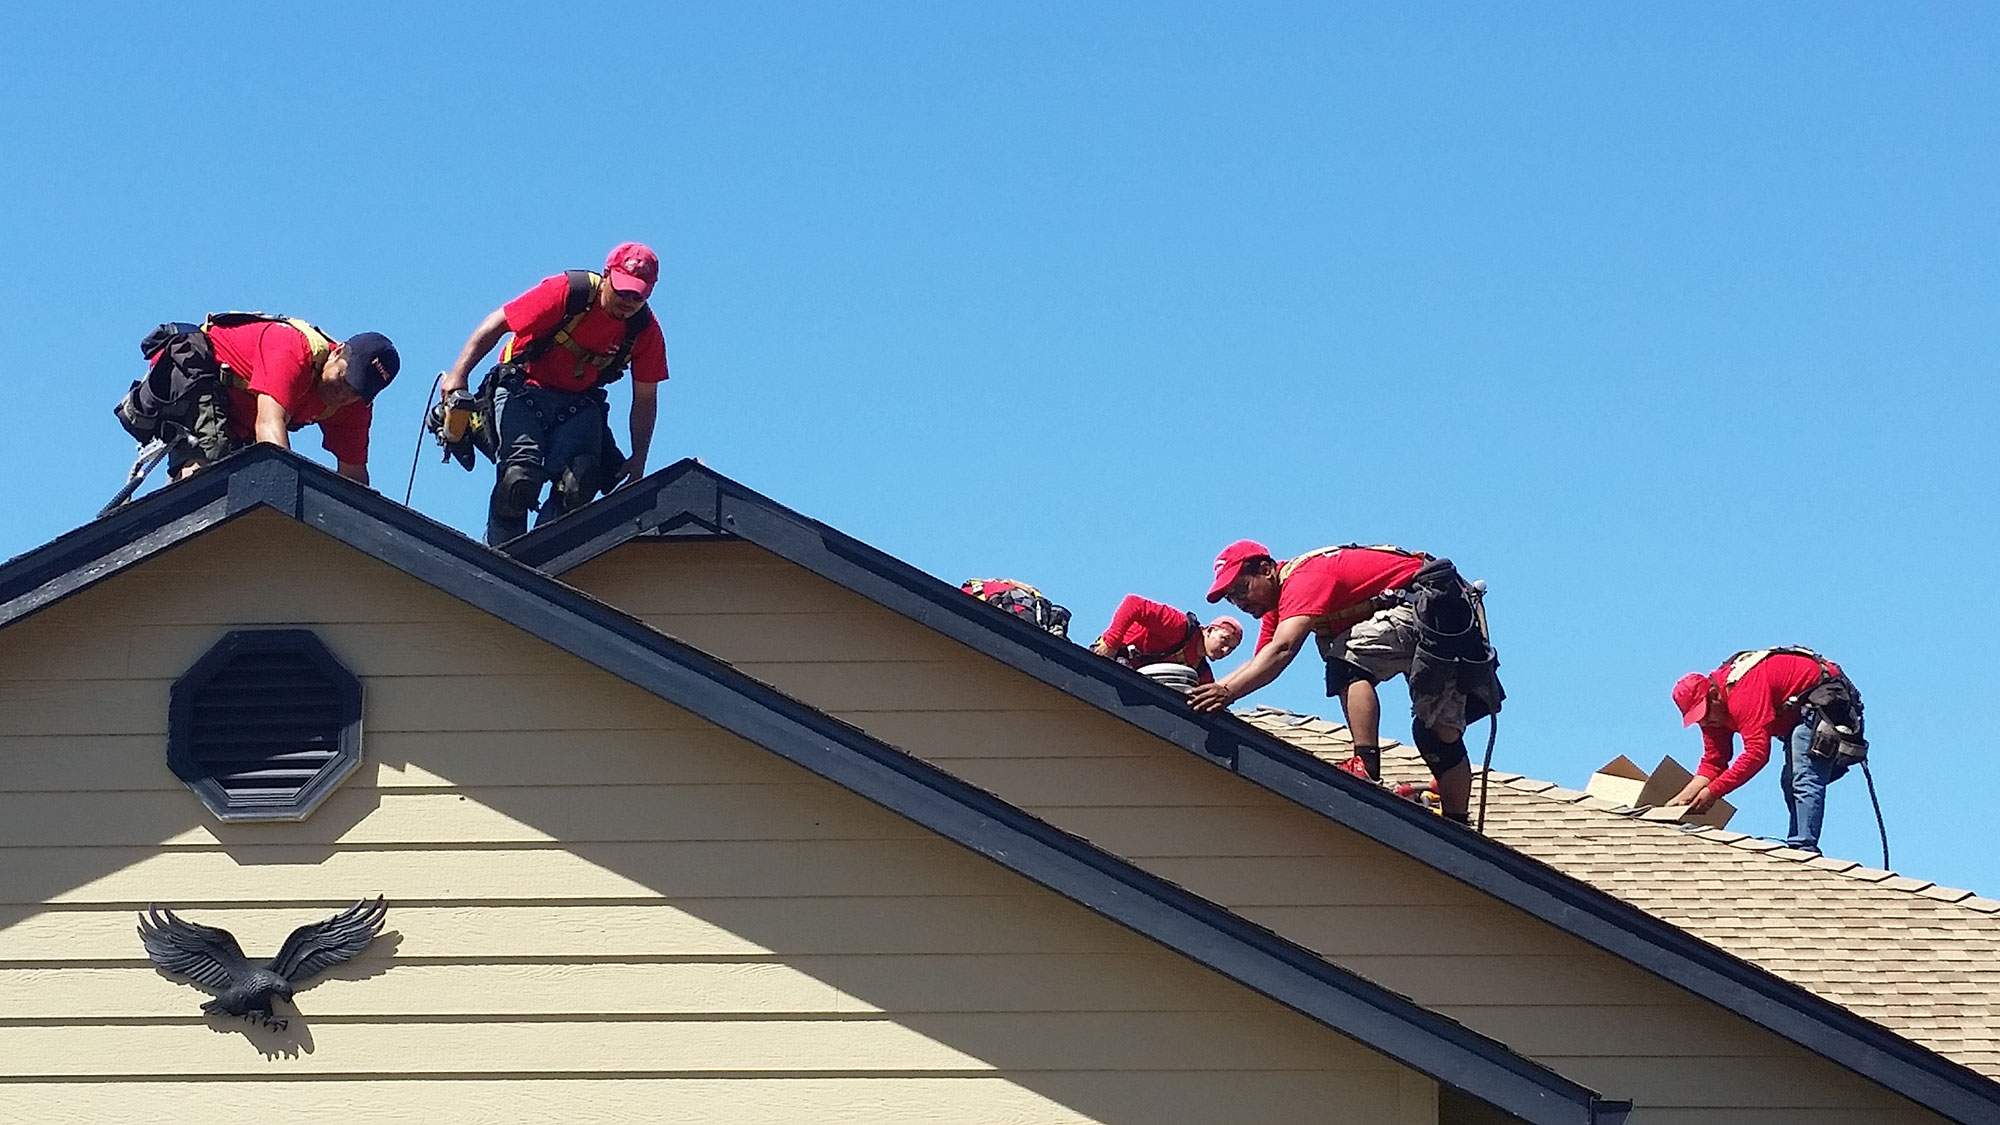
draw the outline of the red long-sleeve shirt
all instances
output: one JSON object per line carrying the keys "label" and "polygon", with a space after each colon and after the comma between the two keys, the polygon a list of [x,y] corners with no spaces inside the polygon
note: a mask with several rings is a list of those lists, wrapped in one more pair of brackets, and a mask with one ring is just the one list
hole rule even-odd
{"label": "red long-sleeve shirt", "polygon": [[1159,660],[1179,662],[1195,668],[1199,682],[1210,682],[1213,677],[1206,659],[1204,638],[1200,628],[1189,629],[1189,615],[1186,611],[1135,595],[1127,595],[1118,605],[1111,621],[1099,638],[1115,655],[1130,644],[1145,654],[1165,654]]}
{"label": "red long-sleeve shirt", "polygon": [[[1709,779],[1709,793],[1719,797],[1728,794],[1757,774],[1769,762],[1772,738],[1787,738],[1800,720],[1798,708],[1783,706],[1786,699],[1811,689],[1820,679],[1821,667],[1812,658],[1790,653],[1775,653],[1760,660],[1734,684],[1724,689],[1724,705],[1729,722],[1726,728],[1702,725],[1703,757],[1696,775]],[[1724,684],[1729,666],[1727,662],[1710,675],[1717,686]],[[1743,742],[1742,753],[1734,754],[1734,737],[1740,734]],[[1829,662],[1836,674],[1840,670]]]}

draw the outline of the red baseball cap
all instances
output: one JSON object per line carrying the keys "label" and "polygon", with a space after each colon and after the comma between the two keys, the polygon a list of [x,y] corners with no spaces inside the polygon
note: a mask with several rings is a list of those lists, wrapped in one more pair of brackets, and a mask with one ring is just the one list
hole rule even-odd
{"label": "red baseball cap", "polygon": [[1236,579],[1244,563],[1254,558],[1273,557],[1267,546],[1252,540],[1244,539],[1228,544],[1214,561],[1215,580],[1205,600],[1211,604],[1219,602],[1228,588]]}
{"label": "red baseball cap", "polygon": [[655,252],[644,244],[626,241],[608,253],[605,265],[606,275],[615,291],[625,294],[635,294],[643,298],[649,297],[658,279],[659,261]]}
{"label": "red baseball cap", "polygon": [[1678,680],[1672,690],[1673,700],[1682,714],[1685,726],[1696,725],[1706,716],[1710,701],[1709,696],[1710,678],[1700,673],[1689,673]]}

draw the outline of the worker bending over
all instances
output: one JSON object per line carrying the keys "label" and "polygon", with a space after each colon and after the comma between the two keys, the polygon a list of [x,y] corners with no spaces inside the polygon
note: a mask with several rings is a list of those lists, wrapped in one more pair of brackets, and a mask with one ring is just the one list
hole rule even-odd
{"label": "worker bending over", "polygon": [[150,368],[114,409],[123,426],[142,444],[160,438],[172,443],[168,458],[170,476],[178,480],[254,442],[290,448],[290,434],[312,424],[320,427],[322,446],[336,458],[338,474],[366,485],[373,398],[399,373],[400,357],[388,337],[368,331],[339,342],[305,320],[255,312],[213,313],[200,324],[173,322],[161,324],[140,343]]}
{"label": "worker bending over", "polygon": [[1217,711],[1277,678],[1312,635],[1326,663],[1326,694],[1341,699],[1356,752],[1343,768],[1372,780],[1380,780],[1380,704],[1375,685],[1398,674],[1406,676],[1412,701],[1414,743],[1435,777],[1443,813],[1448,819],[1467,824],[1471,774],[1462,735],[1468,723],[1497,712],[1505,695],[1497,677],[1497,661],[1485,637],[1472,592],[1449,561],[1393,547],[1324,547],[1280,563],[1263,544],[1243,539],[1227,546],[1215,561],[1210,603],[1225,599],[1262,619],[1254,658],[1230,674],[1189,694],[1190,705],[1200,711]]}
{"label": "worker bending over", "polygon": [[[471,372],[507,333],[514,333],[498,364],[487,373],[478,397],[495,440],[496,483],[490,498],[485,540],[491,546],[525,533],[529,511],[540,509],[543,522],[588,502],[600,492],[643,477],[657,417],[657,386],[669,376],[663,334],[647,303],[658,279],[658,257],[644,244],[624,243],[610,251],[602,274],[577,269],[549,277],[489,314],[473,333],[439,385],[443,402],[466,388]],[[633,376],[629,453],[614,477],[610,465],[618,457],[609,436],[606,388],[630,366]],[[553,482],[547,506],[541,504],[542,486]]]}
{"label": "worker bending over", "polygon": [[1215,679],[1209,661],[1224,659],[1239,646],[1243,636],[1242,626],[1233,618],[1225,617],[1203,626],[1194,613],[1128,593],[1116,608],[1112,620],[1091,648],[1094,653],[1134,668],[1160,663],[1179,663],[1195,669],[1197,683],[1210,683]]}
{"label": "worker bending over", "polygon": [[[1690,807],[1699,814],[1757,774],[1770,759],[1772,739],[1784,739],[1786,762],[1779,779],[1789,815],[1787,846],[1818,852],[1828,786],[1866,756],[1861,697],[1839,666],[1807,648],[1785,647],[1738,652],[1710,674],[1690,673],[1675,683],[1672,695],[1686,726],[1700,724],[1704,750],[1697,774],[1667,805]],[[1734,754],[1734,737],[1742,737],[1742,753]]]}

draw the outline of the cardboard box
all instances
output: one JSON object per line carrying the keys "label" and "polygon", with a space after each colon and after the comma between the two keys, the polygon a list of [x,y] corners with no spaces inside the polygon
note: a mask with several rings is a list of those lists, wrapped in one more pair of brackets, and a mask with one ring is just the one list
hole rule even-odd
{"label": "cardboard box", "polygon": [[1725,800],[1718,800],[1706,814],[1691,814],[1686,807],[1667,809],[1664,803],[1684,788],[1693,775],[1669,754],[1650,773],[1622,754],[1596,771],[1585,787],[1586,793],[1626,806],[1651,809],[1646,818],[1724,827],[1736,810]]}

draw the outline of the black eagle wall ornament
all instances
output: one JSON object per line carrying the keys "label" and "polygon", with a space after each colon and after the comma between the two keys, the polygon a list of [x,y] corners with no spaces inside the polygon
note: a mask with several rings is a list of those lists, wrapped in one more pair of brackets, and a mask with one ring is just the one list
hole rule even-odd
{"label": "black eagle wall ornament", "polygon": [[309,978],[362,952],[380,933],[386,917],[386,903],[380,895],[374,901],[360,900],[348,909],[322,921],[297,927],[285,941],[277,955],[264,966],[253,966],[243,954],[236,939],[227,930],[182,920],[171,911],[152,906],[139,919],[138,931],[150,960],[161,970],[218,991],[217,997],[201,1006],[204,1013],[259,1018],[267,1026],[284,1029],[289,1021],[275,1018],[271,1007],[274,996],[291,1001],[295,989]]}

